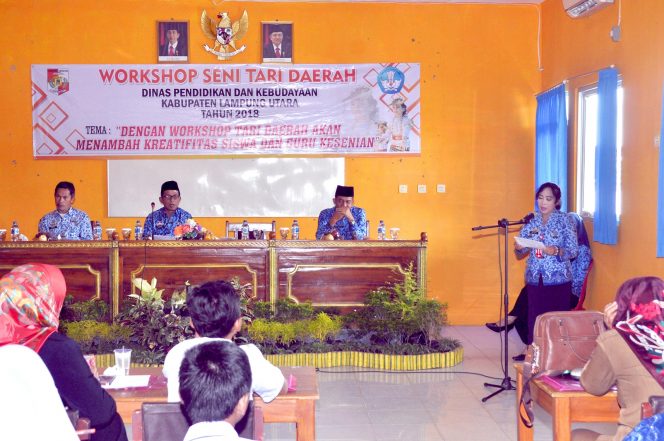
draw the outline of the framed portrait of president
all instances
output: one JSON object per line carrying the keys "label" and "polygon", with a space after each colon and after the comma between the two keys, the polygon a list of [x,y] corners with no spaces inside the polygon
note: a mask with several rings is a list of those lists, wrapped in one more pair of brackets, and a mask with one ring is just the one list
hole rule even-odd
{"label": "framed portrait of president", "polygon": [[262,22],[262,63],[293,63],[293,22]]}
{"label": "framed portrait of president", "polygon": [[159,21],[157,24],[157,41],[158,63],[185,63],[189,61],[189,21]]}

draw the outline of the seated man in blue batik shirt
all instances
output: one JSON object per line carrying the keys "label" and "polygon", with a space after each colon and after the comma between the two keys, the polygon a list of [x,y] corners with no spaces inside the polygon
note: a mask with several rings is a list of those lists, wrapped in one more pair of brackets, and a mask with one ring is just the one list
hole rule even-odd
{"label": "seated man in blue batik shirt", "polygon": [[93,238],[90,219],[86,213],[82,211],[72,207],[75,200],[75,187],[71,182],[63,181],[56,185],[54,194],[55,200],[56,210],[48,213],[41,218],[38,225],[38,232],[47,234],[49,238],[53,239],[72,240],[92,240]]}
{"label": "seated man in blue batik shirt", "polygon": [[143,228],[143,235],[144,239],[151,239],[157,236],[166,237],[174,237],[174,231],[175,227],[184,224],[188,219],[192,218],[191,214],[179,207],[181,197],[178,185],[176,181],[165,181],[161,187],[161,195],[159,200],[163,205],[163,207],[152,213],[147,216]]}
{"label": "seated man in blue batik shirt", "polygon": [[366,238],[367,234],[366,215],[365,211],[361,208],[353,206],[354,188],[350,186],[342,186],[338,185],[333,199],[334,207],[323,210],[319,215],[316,236],[319,240],[328,234],[334,235],[335,230],[338,234],[338,238],[348,240],[361,240]]}

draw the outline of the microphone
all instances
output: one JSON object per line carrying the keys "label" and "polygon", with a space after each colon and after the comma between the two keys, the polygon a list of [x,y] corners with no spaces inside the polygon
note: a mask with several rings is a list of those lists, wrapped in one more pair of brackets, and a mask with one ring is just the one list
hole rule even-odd
{"label": "microphone", "polygon": [[531,212],[530,212],[522,218],[520,222],[523,222],[524,224],[530,222],[535,216],[535,214]]}
{"label": "microphone", "polygon": [[155,202],[151,202],[151,215],[152,225],[151,240],[154,240],[155,226],[154,214],[155,204],[156,206]]}

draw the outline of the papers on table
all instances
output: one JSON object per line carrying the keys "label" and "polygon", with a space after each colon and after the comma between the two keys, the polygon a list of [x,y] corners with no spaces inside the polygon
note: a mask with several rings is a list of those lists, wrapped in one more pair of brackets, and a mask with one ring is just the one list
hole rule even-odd
{"label": "papers on table", "polygon": [[149,385],[150,375],[127,375],[125,376],[116,376],[114,380],[108,385],[104,388],[111,389],[118,389],[133,388],[146,387]]}
{"label": "papers on table", "polygon": [[153,240],[162,240],[166,241],[175,240],[175,236],[173,235],[159,235],[155,234],[153,238]]}
{"label": "papers on table", "polygon": [[514,238],[516,242],[520,245],[524,247],[544,250],[546,247],[542,242],[534,240],[516,236]]}

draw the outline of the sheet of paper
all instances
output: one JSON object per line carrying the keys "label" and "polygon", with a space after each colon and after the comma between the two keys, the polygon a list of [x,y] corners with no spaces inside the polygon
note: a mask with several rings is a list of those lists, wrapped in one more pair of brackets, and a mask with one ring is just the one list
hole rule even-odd
{"label": "sheet of paper", "polygon": [[515,236],[514,238],[516,242],[517,243],[522,246],[525,247],[544,250],[546,248],[544,244],[542,242],[526,238]]}
{"label": "sheet of paper", "polygon": [[128,375],[126,376],[118,376],[105,388],[112,389],[136,388],[139,387],[147,387],[150,379],[150,375]]}

